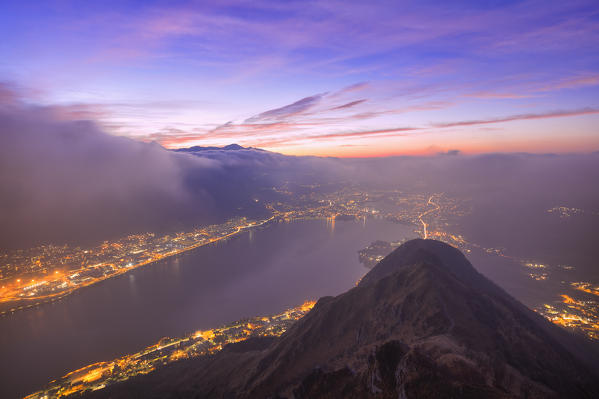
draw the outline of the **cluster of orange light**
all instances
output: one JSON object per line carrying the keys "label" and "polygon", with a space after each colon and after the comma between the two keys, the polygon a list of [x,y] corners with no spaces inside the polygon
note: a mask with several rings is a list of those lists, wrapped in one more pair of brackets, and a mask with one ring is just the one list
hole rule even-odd
{"label": "cluster of orange light", "polygon": [[576,289],[584,292],[590,294],[594,295],[599,296],[599,286],[595,287],[591,286],[591,284],[589,283],[579,282],[577,283],[572,283],[571,285]]}
{"label": "cluster of orange light", "polygon": [[586,334],[590,338],[594,340],[599,340],[599,312],[595,302],[578,300],[566,294],[561,295],[563,305],[567,305],[567,309],[559,311],[554,305],[545,304],[544,309],[540,311],[544,316],[552,322],[567,328],[579,330]]}
{"label": "cluster of orange light", "polygon": [[[83,265],[78,269],[69,271],[68,275],[56,270],[52,275],[41,274],[29,277],[36,277],[29,279],[16,278],[0,286],[0,302],[6,310],[0,312],[2,314],[34,306],[52,300],[61,298],[80,288],[94,284],[105,279],[114,277],[127,272],[132,269],[147,265],[168,256],[172,256],[217,241],[229,238],[247,228],[260,225],[274,219],[275,215],[260,222],[251,222],[247,223],[243,220],[244,224],[240,225],[231,233],[210,238],[206,241],[200,241],[181,249],[173,250],[167,254],[152,253],[150,258],[122,268],[117,268],[111,263],[106,263],[101,266],[113,266],[113,273],[97,277],[91,277],[82,283],[76,283],[68,278],[91,269]],[[48,292],[40,293],[29,291],[29,295],[22,295],[33,285],[43,285],[41,284],[64,285],[59,289]],[[124,248],[123,244],[118,242],[105,242],[99,246],[104,250],[110,248]]]}
{"label": "cluster of orange light", "polygon": [[[274,316],[253,318],[247,321],[234,323],[220,328],[198,331],[188,337],[177,339],[164,338],[155,344],[139,352],[106,362],[100,362],[89,365],[69,373],[63,377],[50,383],[47,388],[27,396],[26,399],[59,398],[90,390],[102,389],[107,385],[116,381],[123,381],[135,375],[146,374],[165,364],[184,359],[205,354],[213,354],[221,350],[224,345],[242,341],[253,336],[277,336],[283,333],[292,322],[302,317],[314,307],[316,301],[306,301],[301,305]],[[185,342],[189,343],[189,338],[194,341],[191,345],[181,346]],[[164,350],[169,348],[173,351],[165,355]],[[280,328],[271,328],[276,325]]]}

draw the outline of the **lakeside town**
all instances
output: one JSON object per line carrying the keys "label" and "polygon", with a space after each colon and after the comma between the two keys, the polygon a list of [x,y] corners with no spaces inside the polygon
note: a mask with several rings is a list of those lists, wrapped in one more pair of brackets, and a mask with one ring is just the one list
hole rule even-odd
{"label": "lakeside town", "polygon": [[[301,219],[328,219],[334,226],[335,220],[364,219],[374,217],[385,218],[393,222],[413,224],[416,230],[420,227],[424,238],[429,232],[422,216],[430,211],[421,202],[428,197],[421,195],[405,194],[398,191],[386,192],[366,192],[358,190],[343,190],[328,194],[320,194],[315,190],[298,198],[290,194],[288,201],[264,204],[272,215],[262,220],[252,220],[242,217],[229,220],[224,223],[195,228],[189,231],[160,235],[153,233],[133,234],[114,241],[106,241],[94,247],[87,248],[49,244],[27,249],[12,250],[0,253],[0,316],[40,305],[44,303],[58,300],[79,289],[128,272],[139,267],[206,245],[228,239],[244,231],[278,221],[286,222]],[[373,204],[381,200],[390,201],[396,205],[392,213],[381,211]]]}
{"label": "lakeside town", "polygon": [[[499,256],[521,264],[523,273],[533,280],[541,282],[549,278],[552,267],[540,261],[511,257],[505,248],[491,248],[480,245],[459,234],[454,228],[469,210],[467,202],[441,193],[415,193],[396,190],[365,190],[351,187],[326,193],[318,185],[306,187],[305,193],[299,194],[284,185],[273,189],[281,196],[280,200],[263,204],[271,216],[260,220],[251,220],[241,217],[229,220],[224,223],[196,228],[190,231],[164,235],[149,233],[131,235],[90,248],[49,245],[0,253],[0,316],[60,299],[79,289],[171,256],[175,256],[195,248],[225,240],[245,231],[272,223],[306,219],[327,219],[332,229],[337,221],[377,218],[412,226],[415,236],[443,241],[468,254],[476,250],[490,256]],[[588,281],[572,281],[565,283],[563,292],[556,295],[556,301],[542,304],[534,309],[552,322],[583,333],[592,339],[599,340],[599,287]],[[372,267],[403,241],[397,237],[389,237],[389,242],[372,243],[372,247],[359,251],[359,259],[366,267]],[[584,212],[584,210],[556,207],[546,212],[559,214],[562,219]],[[560,268],[574,268],[559,264]]]}
{"label": "lakeside town", "polygon": [[76,394],[81,394],[87,391],[95,391],[116,383],[124,381],[139,375],[147,374],[170,363],[199,356],[213,354],[223,349],[227,345],[258,337],[279,337],[296,321],[305,315],[315,305],[315,301],[307,301],[299,306],[284,311],[276,315],[255,317],[237,321],[221,327],[208,330],[197,331],[192,334],[178,338],[163,338],[158,342],[138,352],[120,357],[114,360],[94,363],[71,372],[60,378],[51,382],[43,389],[27,396],[26,399],[38,399],[59,398]]}

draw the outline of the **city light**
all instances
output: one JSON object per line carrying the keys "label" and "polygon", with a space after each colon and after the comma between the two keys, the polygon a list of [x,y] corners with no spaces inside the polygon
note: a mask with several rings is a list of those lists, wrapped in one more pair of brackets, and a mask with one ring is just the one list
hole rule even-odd
{"label": "city light", "polygon": [[296,321],[302,317],[314,307],[316,301],[306,301],[300,306],[286,310],[282,313],[270,316],[262,316],[238,321],[215,329],[198,331],[190,335],[179,338],[163,338],[155,344],[135,353],[121,357],[111,361],[94,363],[71,372],[52,382],[44,389],[27,396],[26,399],[59,398],[91,391],[102,389],[109,385],[129,379],[138,375],[146,374],[168,364],[181,360],[215,353],[221,350],[224,346],[242,341],[252,337],[276,337],[281,335]]}

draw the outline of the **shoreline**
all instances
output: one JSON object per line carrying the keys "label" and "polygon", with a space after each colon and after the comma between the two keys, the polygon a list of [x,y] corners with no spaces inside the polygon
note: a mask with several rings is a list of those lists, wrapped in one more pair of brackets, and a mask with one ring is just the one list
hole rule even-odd
{"label": "shoreline", "polygon": [[86,283],[68,290],[41,298],[24,298],[9,302],[0,303],[0,318],[8,317],[18,312],[39,307],[60,301],[83,289],[99,284],[112,278],[118,277],[140,268],[168,259],[185,254],[195,249],[209,245],[218,243],[234,237],[245,231],[249,231],[254,228],[261,227],[273,222],[277,221],[286,223],[299,220],[329,220],[329,217],[319,216],[307,216],[291,217],[279,214],[275,215],[256,224],[240,227],[236,231],[215,239],[206,242],[195,244],[189,247],[178,250],[174,253],[170,254],[135,265],[128,268],[119,270],[109,275]]}
{"label": "shoreline", "polygon": [[[125,269],[118,270],[114,273],[103,277],[55,294],[51,294],[41,298],[26,298],[0,303],[0,309],[7,308],[0,311],[0,318],[7,317],[15,313],[38,307],[59,301],[82,289],[98,284],[110,279],[123,275],[140,268],[168,259],[181,255],[198,248],[224,241],[250,229],[263,226],[275,220],[278,217],[274,215],[256,224],[240,227],[235,231],[226,235],[210,240],[206,242],[198,243],[186,248],[178,250],[173,253],[161,257],[137,264]],[[35,303],[27,303],[35,301]]]}

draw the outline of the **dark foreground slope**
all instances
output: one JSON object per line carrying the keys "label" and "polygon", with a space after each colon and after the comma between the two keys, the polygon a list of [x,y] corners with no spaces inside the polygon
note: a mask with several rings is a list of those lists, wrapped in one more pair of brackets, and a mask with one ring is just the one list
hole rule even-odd
{"label": "dark foreground slope", "polygon": [[312,310],[279,339],[259,340],[231,345],[215,356],[178,363],[153,373],[88,395],[92,397],[128,398],[279,398],[511,398],[599,398],[599,383],[591,363],[582,359],[585,345],[530,311],[476,271],[459,251],[445,244],[430,240],[413,240],[404,244],[383,260],[354,288],[339,296],[321,298]]}

